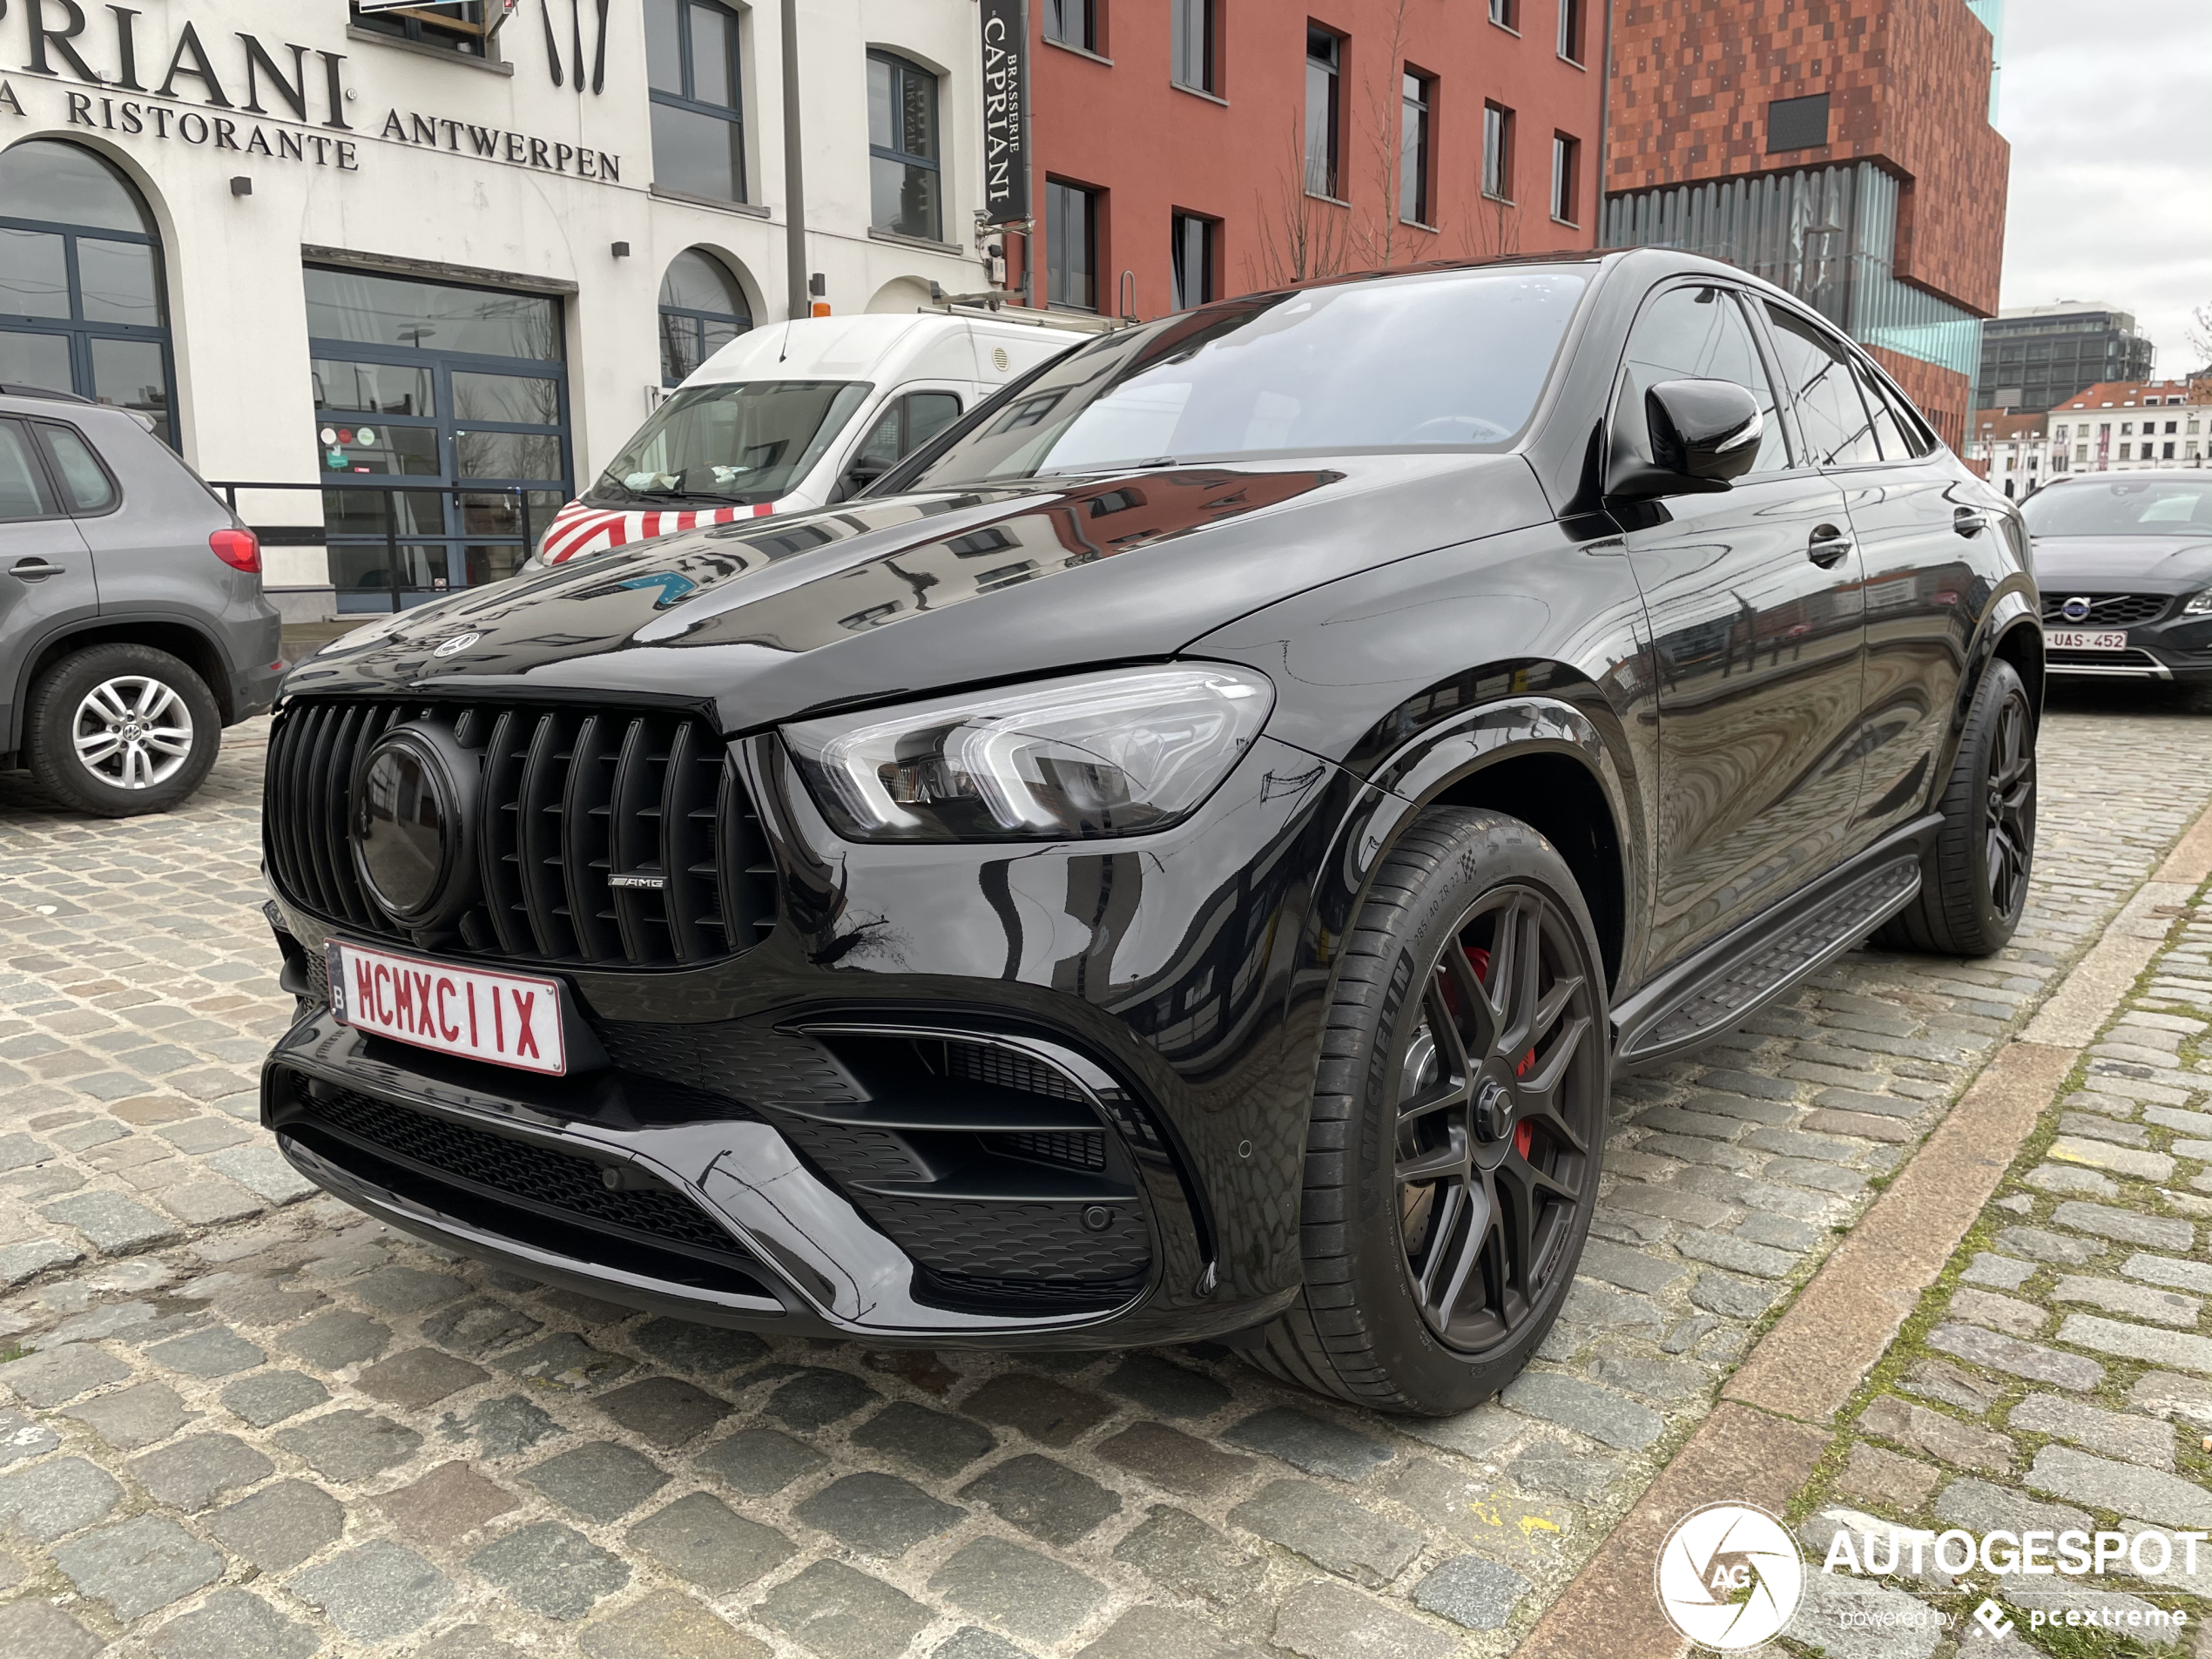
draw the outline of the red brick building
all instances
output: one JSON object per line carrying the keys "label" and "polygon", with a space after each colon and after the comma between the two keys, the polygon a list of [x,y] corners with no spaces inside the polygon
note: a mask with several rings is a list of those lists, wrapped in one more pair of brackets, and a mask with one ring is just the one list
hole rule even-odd
{"label": "red brick building", "polygon": [[[1149,319],[1193,303],[1308,277],[1435,260],[1595,246],[1598,158],[1603,138],[1604,0],[1315,0],[1291,8],[1271,0],[1031,0],[1033,265],[1029,302]],[[1024,284],[1022,238],[1008,238],[1010,285]]]}
{"label": "red brick building", "polygon": [[1990,0],[1635,0],[1615,9],[1603,239],[1608,246],[1651,242],[1729,258],[1800,294],[1871,348],[1956,446],[1962,446],[1979,361],[1979,320],[1995,313],[2002,254],[2009,147],[1990,124],[1995,44]]}

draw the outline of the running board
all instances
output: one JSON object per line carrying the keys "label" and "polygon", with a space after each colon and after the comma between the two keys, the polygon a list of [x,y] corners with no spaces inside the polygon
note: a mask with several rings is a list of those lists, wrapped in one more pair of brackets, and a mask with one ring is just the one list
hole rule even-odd
{"label": "running board", "polygon": [[1713,946],[1685,966],[1628,999],[1615,1015],[1616,1066],[1624,1069],[1681,1053],[1723,1035],[1795,985],[1856,945],[1912,900],[1922,885],[1922,846],[1942,820],[1935,816],[1914,824],[1865,855],[1839,880],[1831,880]]}

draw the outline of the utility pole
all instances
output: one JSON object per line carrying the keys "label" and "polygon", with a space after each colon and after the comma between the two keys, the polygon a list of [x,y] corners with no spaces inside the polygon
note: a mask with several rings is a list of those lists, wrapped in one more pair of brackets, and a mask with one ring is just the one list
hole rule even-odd
{"label": "utility pole", "polygon": [[781,0],[783,125],[786,216],[788,315],[794,320],[813,314],[805,228],[804,172],[802,152],[801,89],[799,57],[797,0]]}

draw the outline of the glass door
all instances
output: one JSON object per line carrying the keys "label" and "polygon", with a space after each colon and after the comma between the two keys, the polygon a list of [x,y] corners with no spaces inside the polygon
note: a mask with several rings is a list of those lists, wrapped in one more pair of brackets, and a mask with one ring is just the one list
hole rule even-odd
{"label": "glass door", "polygon": [[[341,612],[381,611],[510,576],[528,556],[529,540],[571,495],[567,383],[556,299],[311,266],[307,273],[315,406],[317,466],[326,481],[325,511],[332,571]],[[385,489],[395,507],[388,529]]]}

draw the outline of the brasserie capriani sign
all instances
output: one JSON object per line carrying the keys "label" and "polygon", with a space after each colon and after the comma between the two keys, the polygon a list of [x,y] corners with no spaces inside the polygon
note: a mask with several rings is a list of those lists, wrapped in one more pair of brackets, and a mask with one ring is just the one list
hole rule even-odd
{"label": "brasserie capriani sign", "polygon": [[359,172],[366,139],[437,149],[473,158],[606,183],[620,183],[621,157],[597,149],[393,105],[380,116],[360,110],[358,93],[347,84],[347,54],[198,22],[171,10],[174,33],[165,44],[143,22],[143,11],[118,3],[91,9],[81,0],[0,0],[0,124],[11,118],[30,118],[51,84],[64,101],[54,113],[71,126],[97,130],[121,139],[177,143],[275,161]]}

